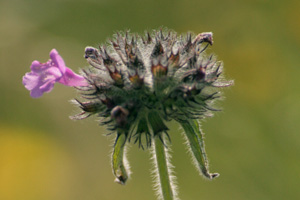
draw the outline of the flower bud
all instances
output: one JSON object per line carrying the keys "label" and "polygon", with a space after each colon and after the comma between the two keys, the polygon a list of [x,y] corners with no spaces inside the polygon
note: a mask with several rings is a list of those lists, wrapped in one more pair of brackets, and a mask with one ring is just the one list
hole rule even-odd
{"label": "flower bud", "polygon": [[116,123],[118,127],[124,127],[126,125],[127,121],[127,116],[129,115],[129,111],[126,109],[120,106],[117,106],[113,108],[111,112],[111,118],[115,119]]}

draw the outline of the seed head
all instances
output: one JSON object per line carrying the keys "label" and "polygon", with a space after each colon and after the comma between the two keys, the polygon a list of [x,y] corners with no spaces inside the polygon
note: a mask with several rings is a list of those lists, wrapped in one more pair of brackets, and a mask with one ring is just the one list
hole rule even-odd
{"label": "seed head", "polygon": [[106,125],[110,131],[119,131],[125,133],[129,141],[132,137],[142,146],[141,136],[145,135],[147,146],[151,145],[151,137],[163,133],[167,134],[168,128],[165,124],[165,121],[175,120],[182,123],[188,119],[199,119],[210,115],[217,110],[211,107],[213,100],[221,96],[217,88],[231,85],[231,81],[226,81],[221,77],[222,69],[222,63],[216,60],[213,55],[207,56],[204,52],[208,46],[213,44],[212,32],[201,33],[195,36],[190,33],[179,37],[174,32],[168,31],[164,33],[160,30],[140,36],[134,35],[127,32],[123,34],[117,33],[107,47],[103,45],[98,48],[86,47],[85,52],[85,58],[91,67],[83,71],[89,86],[78,87],[82,94],[83,101],[78,102],[83,112],[75,118],[83,118],[95,114],[101,118],[101,123]]}

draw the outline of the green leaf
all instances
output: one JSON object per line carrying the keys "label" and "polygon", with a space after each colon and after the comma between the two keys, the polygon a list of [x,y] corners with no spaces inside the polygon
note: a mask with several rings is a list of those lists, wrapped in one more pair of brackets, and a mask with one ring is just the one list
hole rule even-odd
{"label": "green leaf", "polygon": [[127,137],[125,133],[118,133],[114,146],[114,150],[112,156],[112,160],[113,174],[114,174],[116,178],[116,182],[121,184],[124,185],[129,177],[128,172],[127,174],[126,169],[124,163],[124,157],[125,155],[124,150]]}
{"label": "green leaf", "polygon": [[197,120],[188,120],[184,122],[180,122],[180,123],[183,128],[185,132],[184,132],[186,136],[188,143],[188,147],[189,147],[195,162],[195,164],[197,168],[206,178],[211,179],[218,177],[220,175],[217,173],[210,173],[208,167],[208,163],[207,156],[205,150],[203,138],[203,135],[201,131]]}

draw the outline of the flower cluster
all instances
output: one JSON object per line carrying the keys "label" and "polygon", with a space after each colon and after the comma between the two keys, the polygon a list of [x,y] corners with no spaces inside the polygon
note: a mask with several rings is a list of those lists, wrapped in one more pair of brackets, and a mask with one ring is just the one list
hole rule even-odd
{"label": "flower cluster", "polygon": [[160,30],[152,35],[148,33],[146,37],[139,37],[126,33],[125,36],[118,34],[109,47],[102,46],[98,49],[91,47],[85,48],[85,57],[92,68],[83,71],[90,86],[81,88],[84,91],[82,97],[89,100],[84,102],[78,101],[83,113],[77,117],[81,118],[95,114],[102,118],[102,124],[107,125],[109,130],[121,132],[127,135],[129,141],[134,136],[135,142],[139,141],[139,145],[142,147],[141,137],[144,133],[146,137],[146,145],[150,146],[152,136],[161,136],[161,133],[167,133],[168,129],[163,121],[169,121],[173,119],[179,122],[184,122],[191,119],[199,119],[211,114],[209,111],[217,111],[210,106],[213,100],[219,97],[219,91],[213,91],[213,87],[221,87],[228,86],[232,83],[220,79],[221,71],[221,62],[217,62],[213,56],[204,56],[204,52],[208,45],[213,45],[212,33],[202,33],[193,38],[190,33],[183,39],[170,31],[166,36]]}
{"label": "flower cluster", "polygon": [[84,56],[91,67],[82,70],[82,76],[75,73],[66,67],[62,59],[54,49],[50,54],[50,60],[46,63],[33,62],[31,66],[32,72],[26,74],[23,79],[23,83],[27,89],[31,91],[31,97],[39,97],[45,92],[51,91],[55,82],[70,86],[75,86],[81,94],[81,100],[73,100],[83,111],[72,118],[82,119],[92,115],[100,117],[101,124],[106,125],[111,132],[116,132],[116,137],[112,159],[112,168],[117,182],[124,184],[129,176],[128,168],[125,161],[125,151],[126,143],[132,141],[144,149],[144,147],[152,147],[158,175],[157,182],[161,185],[160,196],[165,199],[176,197],[176,193],[172,181],[167,151],[170,138],[166,121],[176,120],[181,126],[195,165],[201,174],[211,180],[219,174],[209,172],[207,158],[204,146],[203,135],[200,129],[199,120],[208,116],[212,116],[212,112],[219,110],[212,107],[213,101],[221,96],[219,88],[229,86],[233,83],[224,79],[222,75],[222,63],[216,60],[215,56],[206,54],[205,51],[209,45],[213,44],[212,32],[201,33],[195,36],[189,33],[184,36],[179,36],[175,33],[170,31],[164,32],[160,30],[140,36],[127,33],[123,34],[117,33],[107,46],[103,45],[98,48],[86,47]]}

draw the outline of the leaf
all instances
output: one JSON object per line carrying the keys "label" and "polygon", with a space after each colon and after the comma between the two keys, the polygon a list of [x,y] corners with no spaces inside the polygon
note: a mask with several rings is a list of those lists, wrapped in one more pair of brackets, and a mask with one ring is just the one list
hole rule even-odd
{"label": "leaf", "polygon": [[186,120],[188,121],[180,122],[180,123],[183,128],[184,129],[188,144],[188,147],[193,157],[194,163],[198,170],[202,173],[205,178],[212,179],[217,177],[220,175],[217,173],[210,173],[208,167],[208,163],[207,156],[205,150],[203,138],[203,135],[201,131],[197,120]]}
{"label": "leaf", "polygon": [[125,154],[124,152],[125,144],[127,137],[125,133],[118,133],[114,146],[114,150],[112,156],[112,162],[113,174],[114,174],[116,178],[116,182],[121,184],[124,185],[129,177],[124,164],[124,158]]}

